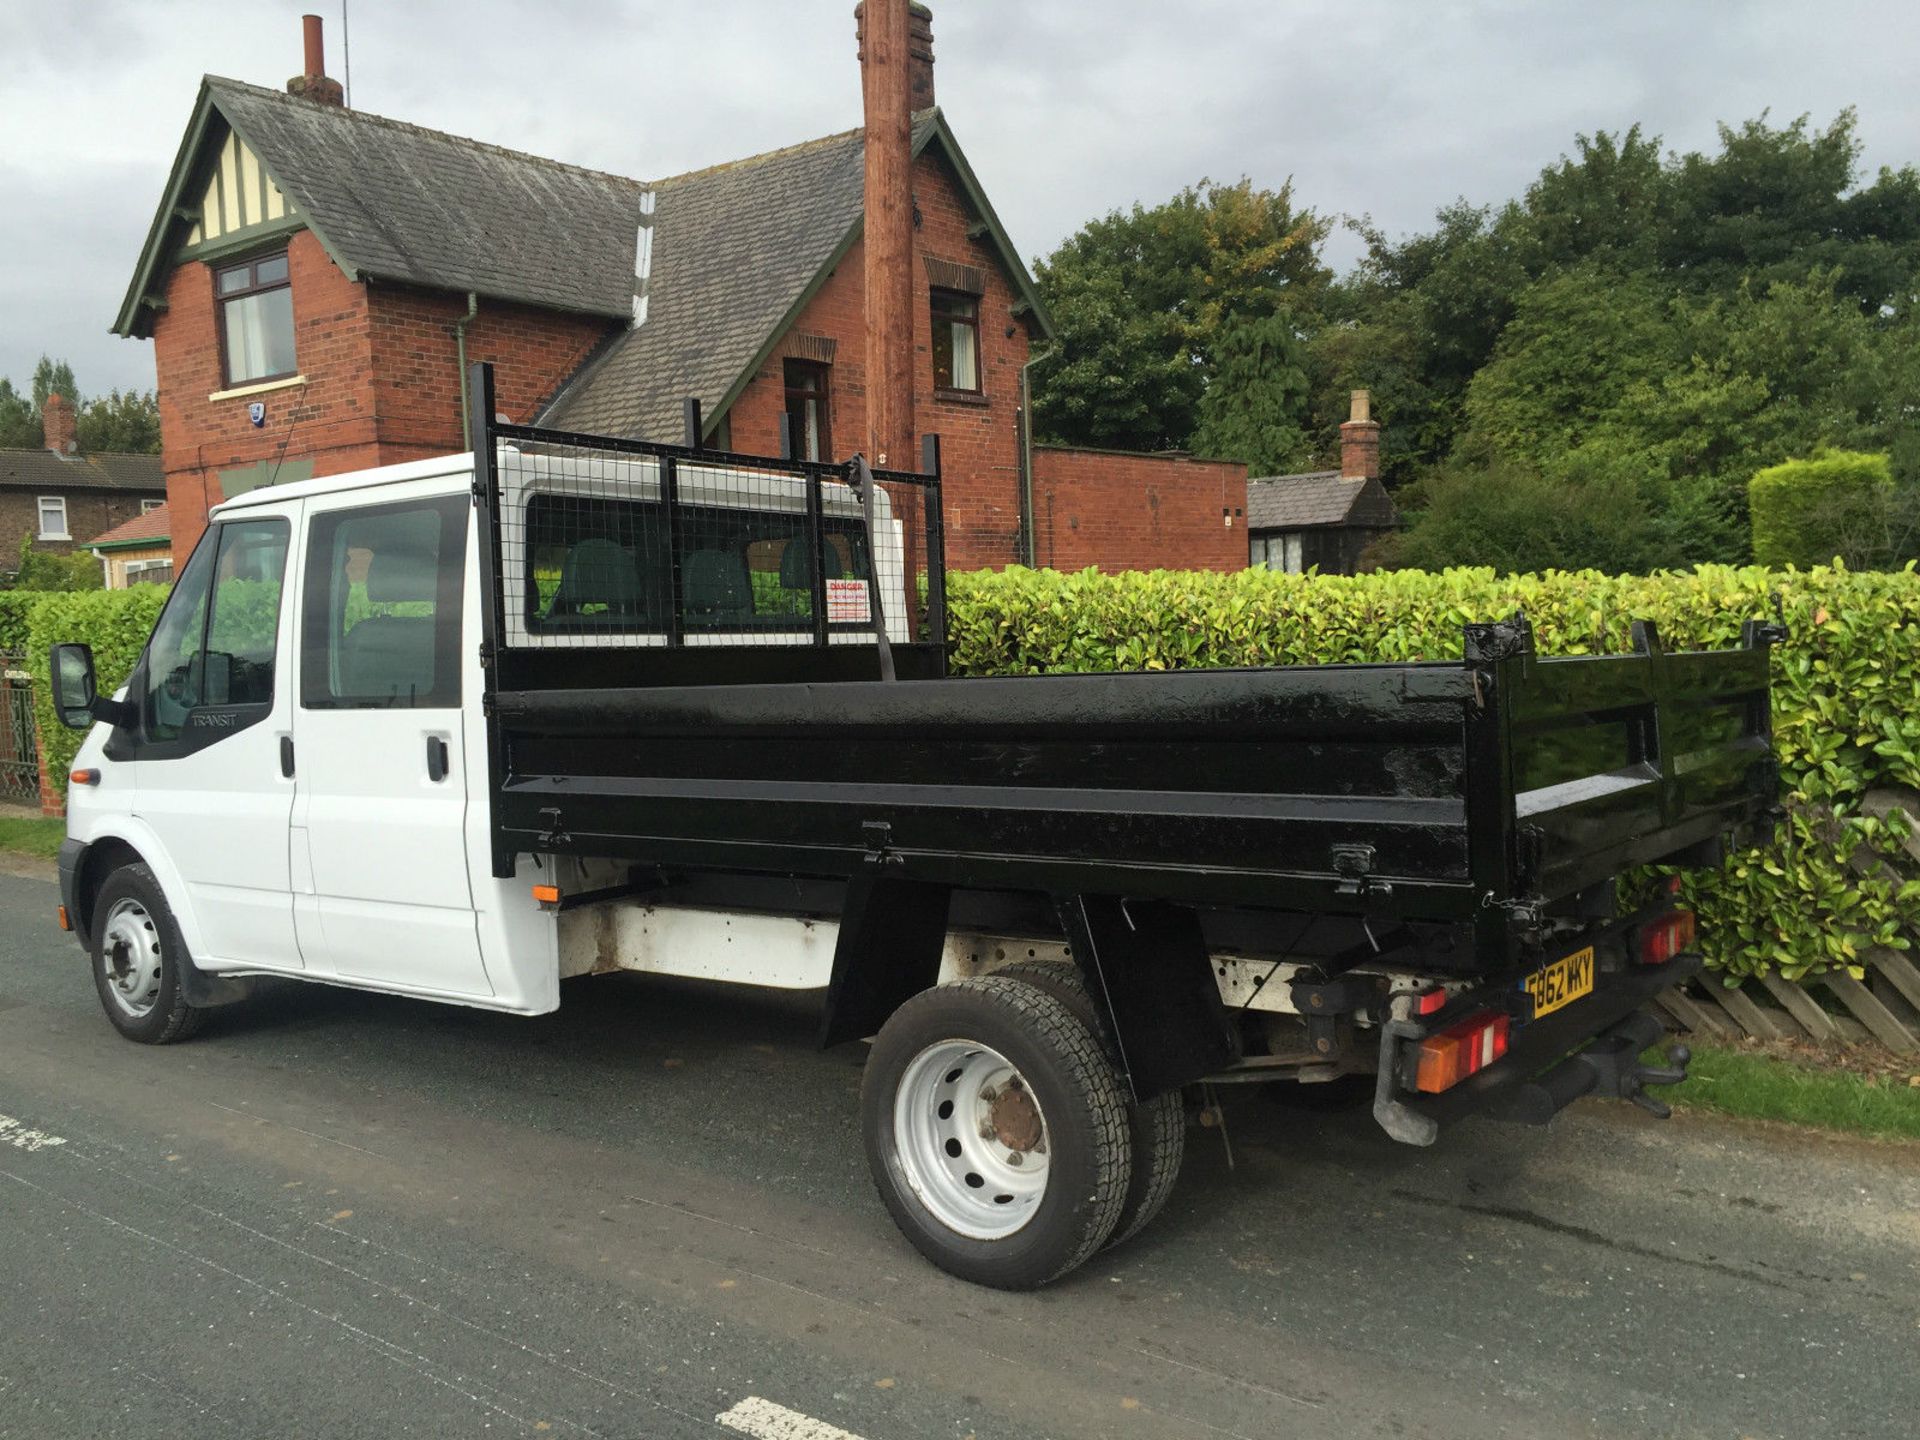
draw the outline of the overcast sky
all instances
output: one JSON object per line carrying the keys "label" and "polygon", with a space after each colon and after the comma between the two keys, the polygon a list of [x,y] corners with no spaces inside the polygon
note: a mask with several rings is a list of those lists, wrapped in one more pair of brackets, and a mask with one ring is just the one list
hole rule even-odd
{"label": "overcast sky", "polygon": [[[1857,106],[1869,167],[1920,160],[1920,93],[1911,76],[1920,45],[1920,7],[1904,3],[1660,0],[1180,0],[948,0],[935,6],[937,96],[1015,242],[1028,257],[1045,252],[1089,217],[1142,199],[1151,203],[1204,176],[1277,185],[1292,177],[1298,201],[1327,214],[1369,214],[1392,234],[1424,228],[1437,207],[1463,195],[1481,203],[1511,197],[1582,132],[1641,123],[1674,150],[1711,147],[1716,122],[1809,113],[1822,125],[1846,104]],[[850,0],[518,0],[349,0],[352,102],[357,108],[617,173],[650,179],[849,127],[861,118]],[[204,71],[275,86],[300,69],[299,15],[310,8],[327,17],[329,72],[344,74],[339,0],[54,0],[0,0],[0,372],[23,384],[40,352],[71,359],[83,392],[153,384],[151,346],[108,335]],[[1359,247],[1342,232],[1328,253],[1344,269]]]}

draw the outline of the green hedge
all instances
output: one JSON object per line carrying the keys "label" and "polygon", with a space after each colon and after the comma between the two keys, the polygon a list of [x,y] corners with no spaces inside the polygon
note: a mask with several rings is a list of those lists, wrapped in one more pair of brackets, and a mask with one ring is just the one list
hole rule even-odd
{"label": "green hedge", "polygon": [[1888,455],[1831,450],[1811,459],[1790,461],[1758,472],[1749,484],[1749,506],[1754,559],[1761,565],[1811,567],[1839,560],[1867,566],[1885,560],[1888,547],[1888,511],[1894,490]]}
{"label": "green hedge", "polygon": [[43,738],[44,760],[58,790],[64,795],[71,762],[84,733],[63,726],[53,708],[47,658],[52,644],[63,641],[84,641],[93,647],[100,693],[112,694],[123,682],[140,655],[169,588],[143,584],[124,590],[57,592],[16,592],[0,597],[0,633],[16,622],[7,615],[17,601],[29,669],[33,675],[36,723]]}
{"label": "green hedge", "polygon": [[1920,788],[1920,575],[1820,568],[1807,572],[1707,566],[1693,573],[1620,578],[1587,572],[1497,578],[1492,571],[1388,572],[1356,577],[1293,576],[1258,570],[1235,573],[1068,574],[1018,569],[953,575],[949,582],[949,629],[958,673],[988,674],[1460,658],[1463,624],[1526,612],[1543,654],[1582,654],[1626,651],[1632,618],[1654,619],[1669,649],[1736,645],[1742,620],[1782,613],[1790,638],[1773,653],[1776,739],[1793,816],[1772,845],[1734,857],[1718,872],[1688,874],[1684,891],[1700,913],[1708,960],[1732,978],[1776,970],[1791,979],[1841,966],[1857,971],[1871,946],[1908,947],[1902,930],[1920,923],[1920,886],[1865,862],[1898,849],[1889,826],[1858,813],[1863,794],[1882,785]]}

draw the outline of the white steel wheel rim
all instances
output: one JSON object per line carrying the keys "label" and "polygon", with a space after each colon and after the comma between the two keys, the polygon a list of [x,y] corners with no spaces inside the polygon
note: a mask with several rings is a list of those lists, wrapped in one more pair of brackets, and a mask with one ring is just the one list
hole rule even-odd
{"label": "white steel wheel rim", "polygon": [[927,1212],[948,1229],[973,1240],[1001,1240],[1019,1231],[1034,1218],[1047,1190],[1051,1142],[1039,1101],[1015,1066],[991,1048],[966,1039],[950,1039],[927,1046],[909,1063],[895,1092],[893,1125],[896,1154],[906,1182]]}
{"label": "white steel wheel rim", "polygon": [[159,933],[153,917],[139,901],[130,898],[117,901],[107,915],[103,929],[101,962],[109,992],[119,1009],[136,1020],[150,1013],[159,999],[163,967],[163,955]]}

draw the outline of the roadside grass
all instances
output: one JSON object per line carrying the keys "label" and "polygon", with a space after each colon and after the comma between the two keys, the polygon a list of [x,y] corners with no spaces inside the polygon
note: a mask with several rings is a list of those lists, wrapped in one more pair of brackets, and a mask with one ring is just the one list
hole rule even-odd
{"label": "roadside grass", "polygon": [[49,860],[54,859],[65,834],[65,820],[25,815],[0,815],[0,850]]}
{"label": "roadside grass", "polygon": [[1758,1045],[1738,1048],[1695,1043],[1688,1081],[1653,1092],[1680,1108],[1783,1122],[1876,1138],[1920,1140],[1920,1087],[1910,1066],[1856,1062],[1854,1057],[1836,1056],[1826,1063],[1809,1063]]}

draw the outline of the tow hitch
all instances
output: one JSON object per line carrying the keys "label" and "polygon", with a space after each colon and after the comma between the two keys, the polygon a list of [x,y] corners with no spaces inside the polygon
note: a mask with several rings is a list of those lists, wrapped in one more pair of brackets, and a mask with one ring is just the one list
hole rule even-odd
{"label": "tow hitch", "polygon": [[1522,1123],[1543,1125],[1573,1101],[1587,1095],[1626,1098],[1660,1119],[1670,1118],[1671,1107],[1646,1091],[1646,1085],[1674,1085],[1686,1080],[1691,1053],[1685,1044],[1675,1044],[1667,1053],[1665,1066],[1649,1066],[1639,1056],[1660,1039],[1664,1027],[1652,1013],[1637,1011],[1594,1039],[1588,1046],[1542,1074],[1505,1092],[1488,1111],[1493,1117]]}

